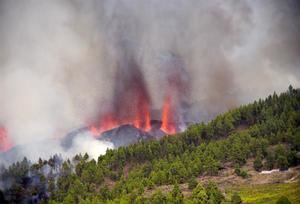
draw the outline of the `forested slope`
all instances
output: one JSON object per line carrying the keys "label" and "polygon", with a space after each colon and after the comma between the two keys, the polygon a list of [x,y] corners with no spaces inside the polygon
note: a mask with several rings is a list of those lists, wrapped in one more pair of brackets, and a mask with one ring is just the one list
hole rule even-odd
{"label": "forested slope", "polygon": [[[106,154],[99,157],[97,161],[90,159],[88,155],[77,155],[71,160],[64,161],[58,156],[54,156],[48,160],[41,160],[37,163],[32,164],[26,159],[1,170],[1,180],[6,188],[2,194],[8,202],[36,201],[55,203],[181,203],[212,203],[231,202],[221,192],[215,183],[211,182],[198,184],[195,178],[203,176],[211,176],[218,175],[219,171],[228,166],[234,168],[237,175],[246,178],[248,173],[242,169],[249,159],[253,160],[253,166],[258,171],[278,168],[283,171],[300,163],[300,89],[294,89],[290,86],[287,91],[279,95],[275,93],[268,97],[226,112],[208,123],[195,124],[189,127],[185,132],[170,136],[166,136],[160,140],[147,141],[112,150],[107,150]],[[188,183],[192,195],[184,196],[178,186],[183,183]],[[172,185],[173,187],[169,193],[156,191],[157,187],[163,185]],[[148,195],[144,192],[152,188],[155,193]],[[233,203],[238,203],[238,196],[233,196]]]}

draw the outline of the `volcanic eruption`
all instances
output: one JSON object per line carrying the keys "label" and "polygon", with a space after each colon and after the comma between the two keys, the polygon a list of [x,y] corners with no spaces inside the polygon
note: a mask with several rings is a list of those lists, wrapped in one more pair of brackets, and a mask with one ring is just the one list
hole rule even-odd
{"label": "volcanic eruption", "polygon": [[162,121],[161,130],[169,134],[173,134],[176,133],[176,128],[175,124],[174,111],[171,99],[168,95],[164,101],[162,113]]}
{"label": "volcanic eruption", "polygon": [[151,122],[150,124],[151,116],[150,110],[151,106],[151,101],[143,75],[137,62],[133,57],[128,57],[124,56],[122,61],[127,63],[119,63],[117,69],[115,77],[115,84],[113,96],[112,103],[107,111],[103,113],[101,113],[98,122],[90,128],[93,135],[98,136],[103,132],[117,127],[121,125],[127,124],[131,124],[135,127],[142,130],[148,132],[151,128]]}
{"label": "volcanic eruption", "polygon": [[[68,157],[73,154],[61,149],[60,142],[72,132],[86,134],[92,138],[85,139],[98,144],[106,131],[125,137],[129,134],[147,133],[158,138],[164,135],[182,131],[188,123],[208,122],[217,115],[237,106],[262,97],[273,91],[282,92],[288,83],[298,87],[300,83],[299,58],[299,16],[292,1],[238,1],[181,1],[140,1],[136,0],[106,1],[49,1],[39,4],[32,1],[16,1],[2,0],[0,8],[1,40],[0,59],[0,90],[1,94],[0,117],[0,151],[6,151],[12,144],[21,149],[19,155],[13,153],[11,158],[6,157],[8,161],[16,161],[17,156],[38,157],[43,153],[50,155],[59,152]],[[77,145],[75,140],[72,152],[89,152],[93,149],[89,145]],[[36,144],[45,143],[49,149],[41,148]],[[281,13],[278,18],[273,18],[273,14]],[[78,137],[81,144],[84,137]],[[31,147],[24,150],[25,145]],[[121,131],[110,131],[116,129]]]}
{"label": "volcanic eruption", "polygon": [[[134,57],[124,54],[117,66],[115,77],[114,95],[113,93],[112,103],[107,111],[100,114],[99,118],[95,124],[90,127],[90,130],[95,137],[99,136],[104,132],[120,126],[130,124],[139,129],[145,132],[151,131],[151,115],[152,107],[151,98],[144,77],[141,67],[138,62]],[[168,58],[162,66],[164,67],[163,74],[165,74],[164,84],[162,88],[164,91],[164,101],[161,108],[161,121],[160,130],[167,134],[173,134],[181,130],[180,126],[185,123],[182,116],[182,108],[189,95],[189,87],[187,74],[184,70],[184,64],[182,59],[177,55],[169,53]]]}
{"label": "volcanic eruption", "polygon": [[185,121],[183,121],[183,109],[189,96],[190,87],[188,81],[188,76],[184,69],[184,64],[182,58],[177,55],[172,53],[167,57],[166,64],[167,72],[165,90],[165,95],[162,110],[162,123],[161,130],[169,134],[173,134],[180,131],[180,126],[185,125]]}

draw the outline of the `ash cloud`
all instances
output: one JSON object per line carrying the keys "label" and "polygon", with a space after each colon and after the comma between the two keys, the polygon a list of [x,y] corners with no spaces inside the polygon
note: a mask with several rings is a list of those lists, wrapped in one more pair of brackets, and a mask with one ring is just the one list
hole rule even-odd
{"label": "ash cloud", "polygon": [[[285,90],[289,84],[300,87],[300,25],[299,2],[295,0],[282,1],[278,0],[247,0],[243,1],[231,0],[227,1],[217,0],[208,1],[200,0],[149,0],[105,0],[101,1],[91,0],[84,1],[58,0],[38,2],[31,0],[22,1],[12,0],[1,0],[0,5],[0,127],[4,126],[8,131],[9,136],[15,145],[35,144],[39,141],[52,139],[59,140],[71,130],[87,125],[98,117],[100,112],[105,112],[108,104],[113,104],[116,83],[125,80],[136,80],[132,77],[126,78],[125,74],[131,73],[136,65],[141,82],[136,83],[145,91],[145,96],[149,98],[153,109],[161,109],[163,102],[169,74],[174,62],[164,62],[165,57],[174,54],[182,64],[182,76],[187,79],[188,92],[182,95],[184,119],[191,121],[207,121],[219,113],[266,95],[274,91],[279,92]],[[33,156],[28,149],[23,154],[34,158],[41,153],[39,149]],[[58,144],[53,144],[53,149],[60,148]],[[117,72],[122,73],[116,79]],[[105,144],[103,149],[111,146]]]}
{"label": "ash cloud", "polygon": [[[125,56],[120,59],[116,59],[118,62],[116,74],[114,79],[115,81],[114,91],[114,95],[112,100],[113,106],[112,111],[116,114],[119,119],[134,118],[135,114],[139,114],[135,111],[142,112],[144,111],[138,109],[150,109],[151,99],[145,81],[144,76],[141,70],[140,66],[134,57],[135,56]],[[122,49],[124,53],[128,55],[127,49]]]}

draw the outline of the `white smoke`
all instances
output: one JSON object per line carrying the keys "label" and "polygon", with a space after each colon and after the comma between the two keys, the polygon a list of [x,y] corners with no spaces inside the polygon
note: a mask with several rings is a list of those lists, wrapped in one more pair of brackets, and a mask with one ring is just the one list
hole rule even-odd
{"label": "white smoke", "polygon": [[114,147],[112,143],[104,141],[100,141],[96,139],[87,131],[86,132],[76,135],[72,142],[72,146],[69,148],[64,148],[61,144],[61,140],[59,139],[45,138],[33,140],[19,146],[14,147],[14,151],[2,155],[0,154],[1,164],[7,165],[17,160],[22,160],[25,155],[30,161],[36,161],[40,158],[47,159],[54,155],[61,155],[64,159],[72,158],[77,154],[82,153],[80,154],[88,153],[89,157],[96,160],[101,155],[105,154],[107,149],[113,149]]}
{"label": "white smoke", "polygon": [[[109,0],[65,1],[55,0],[38,2],[33,0],[18,1],[14,0],[1,0],[0,5],[0,125],[5,127],[14,144],[29,146],[21,153],[31,158],[45,157],[58,151],[68,156],[76,152],[92,151],[96,155],[104,152],[112,144],[101,143],[93,139],[81,138],[68,153],[60,149],[60,139],[70,131],[86,125],[93,121],[110,101],[114,86],[114,75],[120,54],[119,43],[126,42],[126,51],[135,56],[141,68],[148,85],[154,108],[161,109],[164,93],[164,72],[168,71],[162,60],[163,56],[173,53],[183,59],[184,69],[189,78],[191,89],[187,113],[191,120],[206,120],[223,111],[266,95],[274,91],[281,92],[291,84],[296,87],[300,87],[299,56],[300,29],[299,5],[296,0],[278,1],[268,0],[264,1],[256,0],[239,1],[235,0],[199,0]],[[53,141],[43,145],[38,141]]]}

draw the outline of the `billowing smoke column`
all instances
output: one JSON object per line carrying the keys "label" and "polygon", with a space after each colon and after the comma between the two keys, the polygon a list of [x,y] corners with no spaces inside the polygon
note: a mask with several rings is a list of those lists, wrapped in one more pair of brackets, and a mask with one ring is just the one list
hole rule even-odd
{"label": "billowing smoke column", "polygon": [[[116,82],[114,92],[113,105],[113,109],[118,118],[122,121],[132,121],[137,128],[141,128],[145,130],[150,130],[150,110],[151,102],[150,98],[144,78],[139,66],[133,57],[129,57],[128,59],[122,60],[120,64],[118,64],[118,69],[116,75]],[[122,62],[127,62],[124,65]]]}
{"label": "billowing smoke column", "polygon": [[103,132],[124,124],[133,124],[137,128],[147,131],[151,129],[150,121],[151,119],[150,112],[151,104],[151,100],[145,83],[144,78],[139,66],[133,57],[128,59],[122,60],[118,63],[118,67],[115,78],[115,84],[113,97],[111,106],[104,113],[100,114],[100,121],[95,125],[91,127],[91,131],[95,136],[99,136]]}
{"label": "billowing smoke column", "polygon": [[[107,112],[101,114],[99,124],[91,127],[91,132],[98,137],[104,131],[114,128],[123,124],[132,124],[137,128],[147,131],[151,130],[151,101],[143,75],[138,64],[132,57],[127,60],[122,60],[123,63],[119,63],[115,79],[115,86],[112,105]],[[161,90],[164,92],[164,101],[160,111],[162,112],[161,119],[162,123],[161,130],[169,134],[173,134],[179,131],[180,127],[184,126],[185,122],[182,116],[183,112],[182,108],[188,99],[189,93],[189,81],[183,65],[182,59],[177,56],[170,54],[163,65],[167,69],[162,73],[165,73],[165,83]]]}
{"label": "billowing smoke column", "polygon": [[[116,71],[114,92],[112,101],[112,105],[108,108],[107,112],[100,114],[100,118],[98,124],[91,126],[90,130],[95,136],[99,136],[103,132],[124,124],[132,124],[137,128],[141,129],[147,132],[151,130],[151,114],[152,107],[151,100],[145,80],[140,66],[133,56],[128,56],[129,51],[122,55],[122,59],[118,62]],[[186,108],[189,100],[190,90],[189,78],[184,66],[183,59],[179,56],[169,52],[162,61],[162,73],[164,77],[164,83],[160,90],[164,95],[163,103],[161,109],[161,130],[168,134],[173,134],[185,128],[185,122],[183,117],[184,113],[184,108]]]}
{"label": "billowing smoke column", "polygon": [[78,138],[72,152],[64,152],[60,146],[62,138],[73,130],[88,126],[95,135],[122,124],[129,124],[146,131],[155,123],[149,123],[150,119],[163,120],[161,130],[169,134],[182,130],[186,121],[191,122],[208,121],[218,114],[236,106],[247,103],[271,93],[285,91],[289,84],[300,87],[299,57],[300,43],[300,0],[247,0],[243,1],[229,0],[106,0],[64,1],[56,0],[39,2],[32,0],[21,1],[0,0],[0,99],[1,151],[8,150],[12,142],[20,150],[19,154],[6,159],[12,161],[24,156],[31,158],[45,157],[58,152],[66,155],[93,150],[105,150],[112,147],[89,134]]}
{"label": "billowing smoke column", "polygon": [[185,123],[183,120],[183,112],[186,104],[189,99],[190,90],[189,79],[187,74],[184,68],[184,63],[182,59],[178,56],[174,54],[169,54],[166,58],[165,62],[162,64],[167,68],[165,86],[164,100],[162,108],[162,119],[161,117],[162,123],[161,130],[169,134],[173,134],[177,132],[184,127]]}

